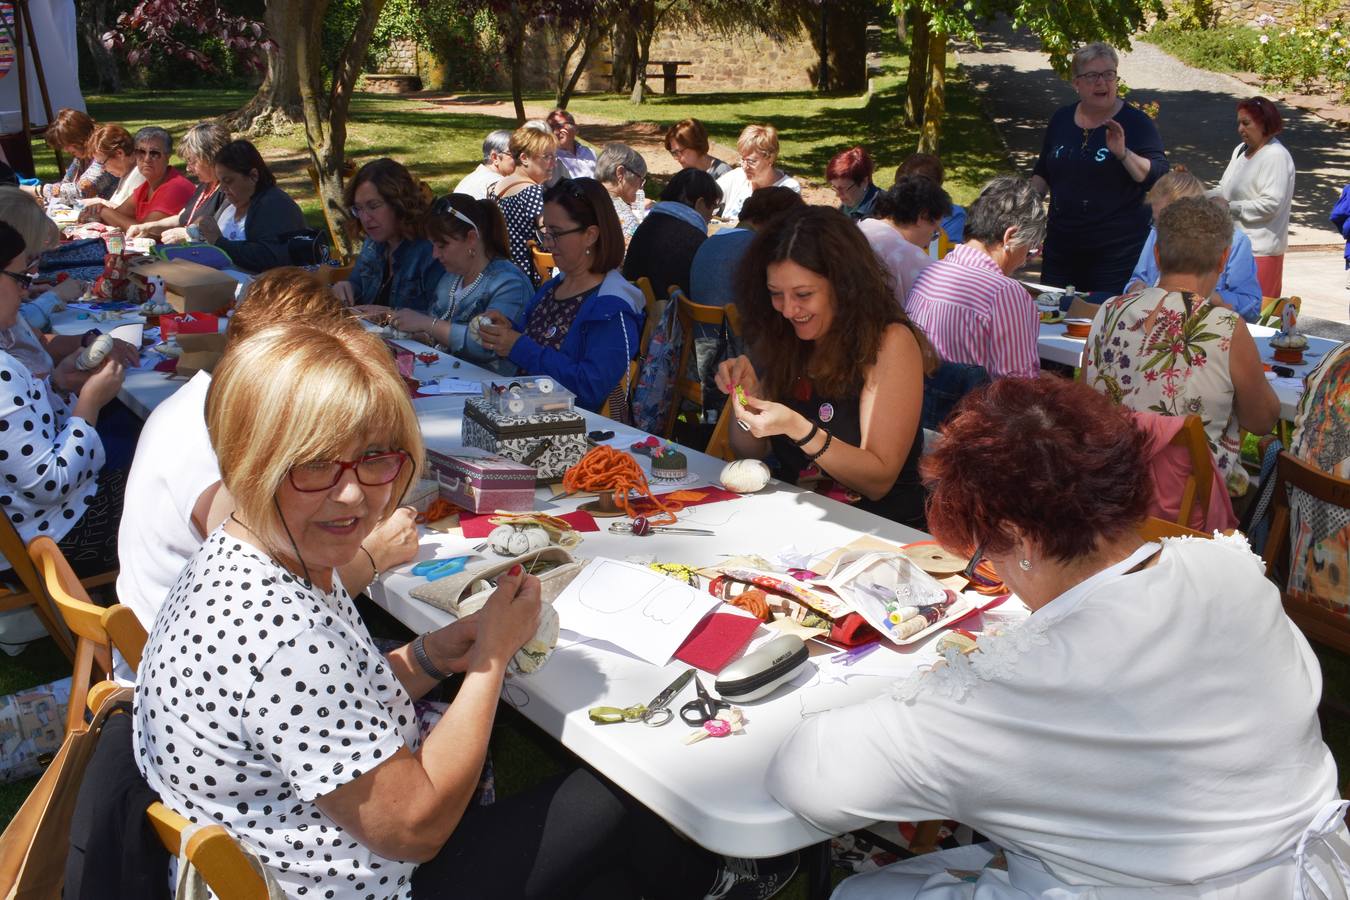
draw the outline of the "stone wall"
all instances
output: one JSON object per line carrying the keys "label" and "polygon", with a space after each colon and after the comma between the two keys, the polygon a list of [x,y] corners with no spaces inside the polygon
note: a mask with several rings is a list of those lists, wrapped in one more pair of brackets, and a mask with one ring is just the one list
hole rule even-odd
{"label": "stone wall", "polygon": [[[818,64],[818,54],[805,30],[783,41],[776,41],[763,35],[749,33],[732,35],[694,30],[660,32],[652,44],[650,58],[654,60],[689,61],[691,65],[680,67],[679,72],[692,77],[680,81],[679,92],[791,91],[809,90]],[[648,86],[655,92],[661,91],[661,79],[648,77]],[[649,65],[648,73],[660,70]]]}
{"label": "stone wall", "polygon": [[407,39],[392,41],[388,52],[385,56],[382,64],[379,68],[379,73],[414,75],[418,75],[418,56],[419,50],[415,41]]}
{"label": "stone wall", "polygon": [[1217,0],[1220,23],[1252,24],[1262,15],[1272,15],[1278,23],[1284,24],[1291,20],[1299,4],[1298,0]]}

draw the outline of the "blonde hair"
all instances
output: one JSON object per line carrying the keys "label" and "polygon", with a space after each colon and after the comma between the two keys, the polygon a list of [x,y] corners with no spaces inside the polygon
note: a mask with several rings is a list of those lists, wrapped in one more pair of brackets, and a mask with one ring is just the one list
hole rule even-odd
{"label": "blonde hair", "polygon": [[1220,209],[1202,197],[1185,197],[1172,202],[1157,218],[1157,244],[1159,269],[1162,274],[1182,274],[1205,275],[1222,268],[1225,252],[1232,244],[1233,224],[1226,209]]}
{"label": "blonde hair", "polygon": [[737,149],[740,156],[744,157],[753,151],[757,151],[762,155],[776,159],[779,153],[778,131],[771,125],[765,124],[752,124],[745,127],[737,141]]}
{"label": "blonde hair", "polygon": [[315,273],[296,267],[282,267],[267,271],[256,278],[230,318],[226,340],[233,342],[242,340],[270,325],[294,321],[324,324],[354,321],[338,299]]}
{"label": "blonde hair", "polygon": [[384,343],[357,325],[292,323],[269,326],[238,342],[232,342],[214,372],[204,412],[223,481],[245,523],[270,547],[288,547],[275,497],[291,468],[309,461],[338,459],[355,440],[406,451],[412,461],[397,478],[382,517],[392,513],[421,470],[424,450],[416,416],[404,384]]}
{"label": "blonde hair", "polygon": [[1203,197],[1205,193],[1204,184],[1183,166],[1176,166],[1160,177],[1146,195],[1145,201],[1153,210],[1154,215],[1176,200],[1188,197]]}
{"label": "blonde hair", "polygon": [[516,129],[511,135],[509,143],[509,151],[517,163],[521,162],[522,156],[528,155],[532,158],[537,158],[545,154],[556,152],[558,146],[556,137],[549,131],[543,131],[527,125]]}
{"label": "blonde hair", "polygon": [[59,229],[30,196],[17,186],[0,185],[0,219],[14,228],[24,239],[27,254],[32,257],[56,246],[60,239]]}

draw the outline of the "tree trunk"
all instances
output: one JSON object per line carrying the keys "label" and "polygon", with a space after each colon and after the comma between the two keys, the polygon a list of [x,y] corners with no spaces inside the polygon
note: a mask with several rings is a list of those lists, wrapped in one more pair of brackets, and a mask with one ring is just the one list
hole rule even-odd
{"label": "tree trunk", "polygon": [[506,16],[505,45],[511,76],[511,87],[518,128],[526,122],[526,115],[523,100],[523,48],[526,37],[525,21],[518,3],[512,2]]}
{"label": "tree trunk", "polygon": [[[566,109],[582,75],[588,66],[595,49],[599,42],[603,29],[602,23],[598,20],[593,20],[579,31],[577,39],[568,51],[559,67],[557,92],[555,96],[555,104],[558,108]],[[567,73],[573,55],[578,47],[579,42],[581,54],[568,78]]]}
{"label": "tree trunk", "polygon": [[926,89],[926,77],[928,69],[929,41],[928,14],[918,7],[912,7],[910,13],[909,21],[910,29],[910,44],[907,83],[906,115],[910,122],[916,125],[921,125],[923,121]]}
{"label": "tree trunk", "polygon": [[636,31],[629,16],[619,15],[616,20],[613,30],[612,91],[616,93],[625,93],[632,90],[637,54]]}
{"label": "tree trunk", "polygon": [[349,218],[345,209],[343,176],[347,119],[353,90],[385,0],[362,0],[361,11],[353,33],[334,68],[332,85],[325,91],[322,69],[322,22],[329,0],[289,0],[300,12],[292,43],[297,69],[301,75],[300,86],[306,140],[312,168],[317,180],[325,218],[334,242],[334,252],[349,259],[355,251],[355,241],[348,228]]}
{"label": "tree trunk", "polygon": [[945,112],[945,69],[948,34],[943,31],[931,31],[929,37],[929,84],[925,100],[923,126],[918,151],[939,155],[941,125]]}
{"label": "tree trunk", "polygon": [[264,14],[264,26],[273,46],[266,52],[267,72],[257,92],[243,108],[225,117],[224,122],[232,131],[253,136],[288,133],[303,120],[300,92],[301,74],[291,44],[286,43],[295,35],[302,33],[304,27],[295,20],[305,4],[280,0],[268,0]]}
{"label": "tree trunk", "polygon": [[654,36],[655,28],[644,21],[643,26],[638,30],[637,39],[637,56],[634,68],[635,80],[630,96],[630,102],[634,104],[642,104],[645,98],[646,86],[646,70],[650,56],[650,47]]}
{"label": "tree trunk", "polygon": [[98,91],[104,93],[118,93],[121,87],[120,74],[116,57],[102,44],[101,35],[110,30],[109,21],[109,0],[83,0],[78,17],[78,28],[89,52],[94,66]]}

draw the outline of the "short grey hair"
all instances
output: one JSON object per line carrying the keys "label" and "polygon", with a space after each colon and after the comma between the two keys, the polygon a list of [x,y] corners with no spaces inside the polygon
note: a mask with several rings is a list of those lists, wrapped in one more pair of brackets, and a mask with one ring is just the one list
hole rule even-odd
{"label": "short grey hair", "polygon": [[553,136],[553,130],[549,125],[546,120],[540,119],[532,119],[527,121],[520,127],[527,128]]}
{"label": "short grey hair", "polygon": [[1203,197],[1183,197],[1169,204],[1157,217],[1157,245],[1160,272],[1167,274],[1182,274],[1205,275],[1221,269],[1224,261],[1224,254],[1232,242],[1234,230],[1232,221],[1226,207],[1222,209]]}
{"label": "short grey hair", "polygon": [[1119,67],[1119,58],[1115,48],[1103,42],[1092,42],[1081,47],[1073,54],[1071,65],[1071,74],[1076,77],[1084,65],[1098,59],[1108,59],[1114,69]]}
{"label": "short grey hair", "polygon": [[136,144],[153,139],[160,141],[167,157],[173,150],[173,139],[167,130],[158,126],[145,126],[137,131],[132,142]]}
{"label": "short grey hair", "polygon": [[1014,226],[1017,230],[1009,244],[1009,249],[1040,245],[1046,232],[1047,214],[1043,200],[1028,180],[1019,176],[1000,176],[987,183],[976,200],[968,208],[964,236],[975,239],[988,246],[1002,244],[1007,229]]}
{"label": "short grey hair", "polygon": [[185,160],[192,158],[212,162],[221,149],[233,139],[229,129],[215,121],[204,121],[189,128],[180,144],[180,156]]}
{"label": "short grey hair", "polygon": [[645,179],[648,171],[646,163],[640,153],[624,143],[609,143],[604,146],[596,161],[595,178],[603,183],[616,184],[617,169],[621,166],[631,173]]}
{"label": "short grey hair", "polygon": [[512,132],[508,130],[496,130],[489,133],[482,144],[482,160],[484,164],[490,163],[492,154],[510,155],[509,145]]}

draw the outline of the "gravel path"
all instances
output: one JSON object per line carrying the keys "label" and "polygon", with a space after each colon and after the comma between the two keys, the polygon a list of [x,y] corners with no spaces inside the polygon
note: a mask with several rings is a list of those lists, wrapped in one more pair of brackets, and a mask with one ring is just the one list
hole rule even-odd
{"label": "gravel path", "polygon": [[[1139,41],[1121,59],[1120,70],[1134,100],[1160,102],[1157,122],[1172,163],[1182,163],[1208,184],[1216,184],[1237,144],[1234,105],[1240,99],[1257,94],[1255,89],[1227,75],[1192,68],[1152,45]],[[1014,31],[1001,19],[982,33],[983,47],[961,47],[959,59],[988,100],[987,108],[1002,130],[1015,162],[1028,173],[1039,152],[1044,125],[1055,108],[1075,100],[1074,90],[1054,73],[1034,36]],[[1281,138],[1294,158],[1298,172],[1290,235],[1291,245],[1344,244],[1326,220],[1342,186],[1350,182],[1350,134],[1303,110],[1282,105],[1287,128]]]}

